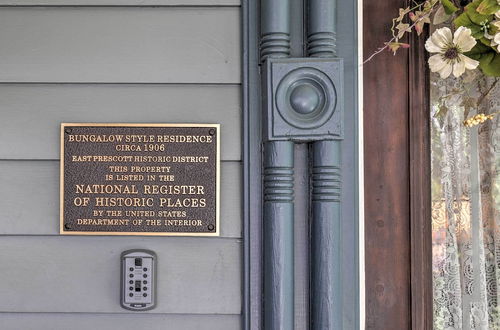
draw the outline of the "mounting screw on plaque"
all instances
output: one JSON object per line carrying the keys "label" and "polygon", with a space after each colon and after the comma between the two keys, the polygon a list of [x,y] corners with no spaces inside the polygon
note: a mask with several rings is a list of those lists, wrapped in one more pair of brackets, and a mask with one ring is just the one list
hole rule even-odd
{"label": "mounting screw on plaque", "polygon": [[136,311],[144,311],[153,309],[156,305],[156,269],[157,257],[155,252],[149,250],[137,249],[124,251],[121,255],[121,306],[126,309]]}

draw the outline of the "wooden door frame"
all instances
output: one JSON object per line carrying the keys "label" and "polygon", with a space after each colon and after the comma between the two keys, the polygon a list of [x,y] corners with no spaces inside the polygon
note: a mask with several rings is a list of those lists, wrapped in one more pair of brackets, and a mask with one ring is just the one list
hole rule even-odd
{"label": "wooden door frame", "polygon": [[424,45],[425,35],[420,37],[413,35],[410,42],[413,46],[409,54],[410,95],[409,93],[409,140],[410,184],[410,215],[411,287],[411,293],[412,329],[433,329],[433,315],[432,270],[432,237],[431,214],[431,165],[430,122],[430,93],[429,88],[430,80],[426,54]]}
{"label": "wooden door frame", "polygon": [[[409,50],[402,50],[395,56],[387,52],[380,54],[364,66],[364,135],[365,147],[364,156],[365,172],[365,290],[366,329],[432,329],[432,269],[430,174],[429,80],[424,43],[425,35],[418,37],[412,34],[409,41],[412,45]],[[366,58],[390,38],[390,26],[392,18],[396,16],[399,8],[406,4],[400,0],[389,0],[382,2],[364,2],[364,53]]]}

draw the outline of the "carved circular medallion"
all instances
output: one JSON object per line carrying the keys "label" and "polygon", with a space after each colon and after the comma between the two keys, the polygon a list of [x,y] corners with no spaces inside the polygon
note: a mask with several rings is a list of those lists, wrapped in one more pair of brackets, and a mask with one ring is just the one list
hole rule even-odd
{"label": "carved circular medallion", "polygon": [[309,129],[319,127],[325,123],[334,113],[336,105],[336,90],[334,84],[327,75],[317,69],[308,67],[294,70],[288,73],[279,83],[276,94],[276,106],[282,118],[291,125],[298,128]]}

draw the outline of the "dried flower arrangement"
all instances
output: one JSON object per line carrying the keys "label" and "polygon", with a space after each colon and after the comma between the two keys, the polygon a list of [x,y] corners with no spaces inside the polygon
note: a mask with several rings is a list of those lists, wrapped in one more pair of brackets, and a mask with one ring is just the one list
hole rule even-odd
{"label": "dried flower arrangement", "polygon": [[[466,71],[478,69],[486,76],[495,77],[494,87],[500,78],[500,0],[428,0],[422,3],[414,3],[413,7],[400,8],[398,17],[393,19],[391,28],[392,38],[368,58],[365,63],[369,61],[376,55],[387,49],[394,53],[403,48],[409,48],[410,44],[402,42],[405,34],[415,32],[419,35],[423,32],[425,24],[431,25],[435,30],[425,43],[426,50],[432,54],[429,58],[428,62],[430,70],[439,74],[441,79],[446,79],[452,75],[456,78],[460,78]],[[465,126],[471,127],[492,119],[498,112],[488,114],[478,114],[464,121]]]}

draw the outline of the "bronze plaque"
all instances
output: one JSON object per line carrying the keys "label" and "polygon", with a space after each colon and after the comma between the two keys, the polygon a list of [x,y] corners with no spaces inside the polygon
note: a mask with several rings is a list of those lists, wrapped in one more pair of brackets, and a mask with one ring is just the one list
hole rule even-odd
{"label": "bronze plaque", "polygon": [[60,234],[125,235],[219,236],[219,124],[104,124],[62,123],[61,128],[61,173]]}

